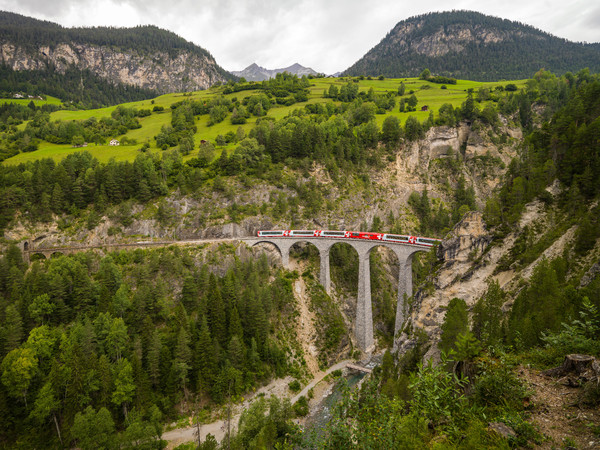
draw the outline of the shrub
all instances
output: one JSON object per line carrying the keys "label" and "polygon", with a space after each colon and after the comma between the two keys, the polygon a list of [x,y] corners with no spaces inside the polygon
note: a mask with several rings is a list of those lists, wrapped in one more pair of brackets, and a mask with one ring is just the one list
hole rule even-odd
{"label": "shrub", "polygon": [[507,362],[505,358],[501,357],[498,359],[485,359],[478,362],[478,375],[473,388],[473,393],[475,402],[483,406],[507,406],[512,409],[519,410],[523,409],[523,399],[526,395],[526,389],[513,372],[512,366]]}
{"label": "shrub", "polygon": [[294,380],[288,384],[289,389],[293,392],[296,393],[300,391],[301,387],[301,386],[298,380]]}
{"label": "shrub", "polygon": [[309,412],[309,407],[307,398],[305,396],[301,396],[298,400],[293,406],[293,409],[297,417],[305,417]]}
{"label": "shrub", "polygon": [[410,377],[410,388],[413,394],[413,399],[412,403],[415,413],[428,419],[434,424],[444,422],[452,422],[460,417],[466,402],[460,388],[464,386],[464,382],[460,380],[454,375],[444,369],[448,361],[443,353],[441,364],[434,367],[430,360],[427,365],[420,364],[418,372]]}

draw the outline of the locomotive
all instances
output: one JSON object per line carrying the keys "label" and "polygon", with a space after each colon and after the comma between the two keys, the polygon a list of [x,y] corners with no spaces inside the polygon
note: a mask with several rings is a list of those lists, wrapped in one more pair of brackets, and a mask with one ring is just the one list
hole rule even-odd
{"label": "locomotive", "polygon": [[439,243],[440,239],[435,239],[415,236],[390,234],[369,232],[341,231],[319,230],[261,230],[257,232],[257,237],[294,237],[317,238],[334,238],[351,239],[376,240],[430,247]]}

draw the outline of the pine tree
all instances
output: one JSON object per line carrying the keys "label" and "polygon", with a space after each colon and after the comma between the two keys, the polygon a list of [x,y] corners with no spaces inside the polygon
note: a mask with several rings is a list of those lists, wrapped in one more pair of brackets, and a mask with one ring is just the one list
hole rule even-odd
{"label": "pine tree", "polygon": [[217,362],[215,357],[214,348],[209,329],[206,317],[204,315],[201,320],[201,324],[195,353],[198,360],[198,365],[199,369],[198,380],[199,384],[198,388],[207,391],[213,382],[216,375]]}
{"label": "pine tree", "polygon": [[497,281],[493,281],[488,284],[488,289],[485,295],[478,300],[473,309],[473,319],[472,330],[475,337],[485,346],[493,346],[502,342],[502,321],[503,317],[502,308],[505,296]]}
{"label": "pine tree", "polygon": [[190,337],[185,327],[181,327],[178,333],[173,362],[173,370],[180,387],[182,388],[187,399],[187,386],[189,379],[189,371],[191,367],[191,358],[192,356],[190,348]]}
{"label": "pine tree", "polygon": [[231,312],[229,324],[229,333],[228,333],[230,337],[237,336],[241,339],[243,338],[243,330],[241,321],[239,316],[238,311],[236,306],[234,306]]}
{"label": "pine tree", "polygon": [[228,350],[228,357],[229,361],[233,367],[240,371],[244,368],[245,364],[245,349],[243,344],[238,336],[234,335],[231,339],[229,343]]}
{"label": "pine tree", "polygon": [[16,307],[12,304],[6,307],[4,323],[2,326],[4,341],[4,354],[8,353],[19,346],[23,336],[23,328],[22,319]]}
{"label": "pine tree", "polygon": [[160,364],[161,344],[161,340],[159,332],[157,329],[154,329],[149,345],[147,355],[147,363],[148,371],[152,384],[155,388],[159,385],[160,379]]}
{"label": "pine tree", "polygon": [[226,314],[220,290],[218,286],[216,276],[213,274],[210,275],[207,307],[208,311],[208,317],[210,326],[211,334],[215,340],[217,340],[222,348],[226,347],[227,339],[227,333]]}
{"label": "pine tree", "polygon": [[439,345],[440,350],[447,352],[454,348],[458,336],[468,331],[468,316],[466,304],[464,300],[457,298],[453,298],[448,305],[443,323],[441,327],[441,337]]}

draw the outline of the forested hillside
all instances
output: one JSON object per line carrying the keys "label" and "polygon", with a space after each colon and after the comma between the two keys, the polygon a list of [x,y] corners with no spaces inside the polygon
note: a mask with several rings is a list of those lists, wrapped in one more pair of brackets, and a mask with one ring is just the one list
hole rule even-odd
{"label": "forested hillside", "polygon": [[[22,46],[33,52],[42,46],[51,48],[63,43],[68,42],[101,46],[111,46],[136,51],[142,54],[151,55],[157,51],[163,51],[172,52],[172,56],[176,55],[179,50],[183,50],[194,53],[202,57],[213,59],[208,51],[184,39],[169,31],[153,26],[140,26],[132,28],[102,27],[67,28],[51,22],[36,19],[9,12],[4,11],[0,13],[0,41]],[[228,75],[224,70],[222,75]]]}
{"label": "forested hillside", "polygon": [[[307,438],[308,447],[337,448],[359,442],[370,446],[422,448],[443,442],[442,448],[499,448],[565,444],[583,447],[597,443],[600,418],[596,413],[600,398],[597,368],[572,372],[563,363],[568,356],[597,362],[600,355],[600,310],[599,245],[600,229],[598,139],[600,79],[583,73],[578,77],[556,79],[546,74],[529,94],[534,103],[544,99],[546,120],[539,126],[531,127],[532,115],[521,115],[527,133],[520,159],[514,159],[497,194],[486,201],[484,212],[492,244],[481,252],[475,248],[462,271],[456,262],[446,275],[455,279],[446,286],[442,278],[444,268],[439,266],[415,296],[412,320],[406,332],[410,345],[404,345],[396,358],[387,352],[376,376],[358,392],[348,393],[335,411],[325,433]],[[467,304],[467,284],[488,266],[495,267],[482,296]],[[444,296],[453,291],[457,296],[434,305],[445,310],[439,323],[431,323],[436,317],[424,304],[439,288]],[[423,329],[436,328],[435,339]],[[430,323],[422,327],[425,310]],[[429,363],[421,362],[424,354],[431,358]],[[349,431],[347,422],[357,425]]]}
{"label": "forested hillside", "polygon": [[[231,402],[275,376],[292,375],[296,387],[310,380],[305,349],[314,346],[320,365],[353,355],[352,334],[359,257],[349,248],[337,244],[331,253],[333,291],[330,297],[318,285],[318,258],[309,245],[291,254],[303,270],[289,272],[238,245],[65,255],[24,264],[16,242],[45,246],[250,235],[260,228],[358,229],[445,237],[465,217],[482,217],[486,246],[467,251],[464,274],[453,273],[443,300],[426,312],[426,301],[442,290],[443,250],[414,258],[415,293],[398,355],[388,353],[363,390],[343,398],[323,435],[303,435],[291,420],[307,411],[276,400],[259,400],[243,417],[238,434],[230,440],[231,448],[290,446],[329,448],[371,446],[498,448],[539,444],[544,439],[531,416],[537,411],[516,368],[524,362],[536,370],[558,365],[565,354],[580,352],[598,357],[600,292],[597,264],[600,253],[600,152],[600,77],[585,70],[560,76],[542,70],[525,82],[440,84],[427,80],[312,79],[283,75],[263,84],[231,83],[205,93],[90,112],[76,120],[54,120],[47,107],[3,105],[4,149],[34,158],[25,163],[0,165],[0,226],[4,233],[0,272],[0,400],[2,445],[104,447],[160,446],[161,425],[183,413],[208,422],[231,397]],[[382,352],[393,344],[398,262],[382,251],[371,254],[375,333]],[[116,133],[133,140],[139,131],[153,130],[149,139],[133,146],[133,156],[102,162],[84,150],[74,149],[66,158],[42,158],[28,145],[101,140]],[[598,403],[597,385],[584,382],[579,403],[591,419],[579,423],[586,439],[600,424],[591,411]],[[298,291],[304,285],[318,334],[314,342],[300,343],[298,330],[309,318],[300,315]],[[494,263],[494,273],[482,281],[485,291],[476,299],[460,288]],[[489,422],[502,422],[515,432],[507,439],[488,432]],[[441,357],[437,349],[446,352],[437,366],[420,364],[424,356]]]}
{"label": "forested hillside", "polygon": [[88,69],[82,70],[71,68],[62,73],[55,70],[51,67],[47,70],[15,71],[3,65],[0,69],[0,98],[12,98],[16,94],[36,97],[49,95],[61,99],[64,103],[73,105],[80,108],[98,108],[104,106],[152,98],[157,95],[157,91],[124,84],[115,84],[99,77]]}
{"label": "forested hillside", "polygon": [[71,101],[88,108],[115,104],[152,97],[159,93],[203,89],[234,77],[219,66],[208,51],[168,31],[152,26],[140,26],[133,28],[102,27],[66,28],[56,24],[2,11],[0,15],[0,61],[3,65],[2,90],[10,94],[20,93],[53,95],[65,101]]}
{"label": "forested hillside", "polygon": [[577,71],[587,67],[596,73],[600,68],[600,43],[589,44],[575,43],[556,37],[527,25],[470,11],[454,11],[439,13],[431,13],[413,17],[398,23],[382,40],[362,58],[343,73],[352,76],[362,75],[394,77],[405,77],[418,76],[424,68],[428,68],[437,75],[466,79],[486,81],[527,78],[542,68],[558,74]]}

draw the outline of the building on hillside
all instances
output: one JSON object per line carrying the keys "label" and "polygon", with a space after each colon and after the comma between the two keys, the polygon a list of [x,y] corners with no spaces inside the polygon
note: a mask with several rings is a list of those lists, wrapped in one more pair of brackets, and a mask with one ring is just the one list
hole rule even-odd
{"label": "building on hillside", "polygon": [[119,146],[120,144],[120,142],[116,139],[112,139],[111,141],[110,139],[109,145],[112,146]]}
{"label": "building on hillside", "polygon": [[421,107],[421,111],[428,111],[428,105],[425,105]]}

